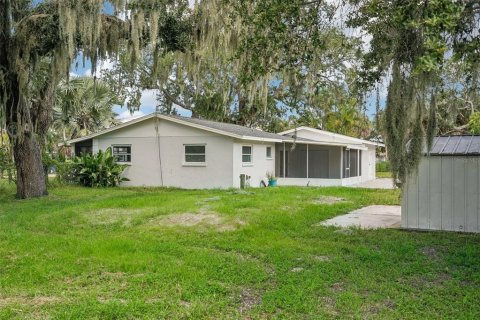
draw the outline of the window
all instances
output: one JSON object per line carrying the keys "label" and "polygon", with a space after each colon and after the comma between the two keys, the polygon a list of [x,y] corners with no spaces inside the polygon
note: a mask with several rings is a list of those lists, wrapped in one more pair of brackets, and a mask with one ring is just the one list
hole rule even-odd
{"label": "window", "polygon": [[242,162],[245,163],[251,163],[252,161],[252,146],[242,146]]}
{"label": "window", "polygon": [[205,145],[185,145],[185,163],[191,163],[195,164],[205,163],[206,161],[206,155],[205,151],[206,147]]}
{"label": "window", "polygon": [[116,158],[118,163],[119,162],[131,162],[131,146],[127,145],[116,145],[114,146],[113,147],[113,154]]}
{"label": "window", "polygon": [[267,159],[271,159],[272,157],[272,148],[270,147],[266,147],[266,157]]}

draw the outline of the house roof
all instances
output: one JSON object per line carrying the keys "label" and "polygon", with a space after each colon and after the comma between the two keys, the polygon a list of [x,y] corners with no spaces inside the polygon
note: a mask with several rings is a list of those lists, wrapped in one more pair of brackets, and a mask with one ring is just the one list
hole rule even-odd
{"label": "house roof", "polygon": [[234,124],[213,121],[195,118],[189,118],[178,116],[168,115],[167,117],[187,122],[193,124],[195,124],[222,131],[230,133],[238,136],[247,137],[263,138],[268,139],[282,140],[285,138],[281,135],[267,132],[247,127]]}
{"label": "house roof", "polygon": [[[218,122],[200,119],[191,118],[153,113],[149,115],[132,120],[124,123],[98,132],[87,136],[67,141],[72,144],[97,137],[143,121],[157,117],[157,118],[181,124],[219,134],[228,136],[239,139],[274,142],[282,142],[286,140],[284,136],[238,125]],[[288,139],[289,141],[293,139]]]}
{"label": "house roof", "polygon": [[[98,132],[87,136],[67,141],[69,144],[73,144],[100,136],[143,121],[157,117],[158,118],[192,127],[211,132],[243,140],[247,140],[271,142],[283,142],[305,144],[325,145],[334,146],[341,146],[349,148],[361,149],[365,149],[364,144],[369,141],[343,136],[351,139],[350,140],[330,142],[332,141],[323,141],[308,139],[300,137],[293,137],[286,134],[295,130],[291,130],[278,134],[271,133],[260,130],[233,124],[212,121],[208,120],[178,116],[154,113],[124,123]],[[317,130],[307,127],[302,128]]]}
{"label": "house roof", "polygon": [[355,144],[367,144],[377,146],[386,146],[382,143],[356,138],[336,133],[318,129],[302,126],[299,127],[294,129],[292,129],[279,133],[281,135],[289,135],[293,134],[297,131],[304,130],[319,134],[320,134],[334,138],[337,138],[342,141],[346,143]]}
{"label": "house roof", "polygon": [[[455,136],[440,136],[434,137],[431,150],[430,149],[429,155],[436,156],[480,156],[480,136],[476,135],[459,135]],[[427,153],[425,146],[424,152]]]}

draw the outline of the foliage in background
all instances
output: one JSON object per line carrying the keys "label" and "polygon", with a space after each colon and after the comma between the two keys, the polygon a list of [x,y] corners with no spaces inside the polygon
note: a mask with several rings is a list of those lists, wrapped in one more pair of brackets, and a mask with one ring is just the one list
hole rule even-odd
{"label": "foliage in background", "polygon": [[477,135],[480,134],[480,112],[478,111],[477,111],[473,113],[469,121],[468,126],[470,133]]}
{"label": "foliage in background", "polygon": [[[42,162],[42,152],[41,147],[52,124],[52,116],[57,85],[68,77],[70,67],[79,54],[91,61],[93,74],[96,70],[98,60],[116,59],[119,51],[127,52],[129,60],[120,62],[131,65],[141,58],[146,42],[156,52],[164,52],[170,39],[174,37],[172,30],[168,28],[159,28],[169,12],[179,7],[188,8],[188,0],[153,0],[131,1],[116,0],[112,1],[96,0],[71,1],[55,0],[45,1],[5,0],[0,2],[0,125],[9,130],[17,172],[17,198],[39,197],[47,194]],[[106,4],[112,7],[112,15],[105,12]],[[41,68],[46,75],[39,78]]]}
{"label": "foliage in background", "polygon": [[478,55],[480,51],[480,42],[478,36],[480,4],[476,1],[430,0],[419,1],[351,0],[352,8],[348,26],[361,28],[372,36],[371,48],[364,58],[362,76],[366,89],[387,76],[391,76],[385,113],[386,142],[394,178],[398,184],[402,185],[408,175],[416,169],[421,155],[421,147],[424,142],[429,148],[437,129],[438,118],[437,97],[442,79],[443,68],[449,61],[460,61],[469,75],[466,89],[469,93],[478,91]]}
{"label": "foliage in background", "polygon": [[293,126],[306,125],[331,129],[337,132],[341,127],[335,124],[343,111],[354,115],[342,123],[349,127],[344,130],[357,136],[362,135],[369,123],[362,114],[362,98],[356,86],[356,70],[361,52],[361,40],[346,36],[334,22],[336,7],[325,2],[275,1],[203,0],[194,7],[192,17],[175,13],[178,37],[183,40],[184,50],[173,52],[160,56],[151,51],[151,58],[146,58],[138,64],[135,73],[131,73],[121,64],[104,74],[104,78],[131,96],[129,103],[139,103],[141,89],[158,89],[158,104],[161,112],[176,113],[175,106],[191,111],[193,116],[257,127],[273,131],[279,131]]}
{"label": "foliage in background", "polygon": [[56,95],[56,102],[53,116],[54,116],[53,128],[62,134],[64,141],[71,139],[78,138],[109,127],[118,124],[117,115],[112,110],[113,105],[122,105],[123,101],[119,97],[105,82],[91,77],[78,77],[66,81],[62,81],[57,88]]}
{"label": "foliage in background", "polygon": [[117,186],[124,181],[128,181],[128,179],[121,176],[127,166],[125,165],[118,164],[115,157],[112,153],[112,149],[108,148],[105,152],[100,150],[97,154],[92,155],[88,154],[83,154],[73,159],[71,168],[72,170],[72,176],[75,182],[87,187],[113,187]]}
{"label": "foliage in background", "polygon": [[387,161],[376,162],[376,172],[389,172],[391,171],[391,167],[389,162]]}
{"label": "foliage in background", "polygon": [[9,141],[7,135],[3,133],[2,129],[0,132],[0,179],[7,178],[10,183],[15,181],[14,175],[15,177],[15,168]]}

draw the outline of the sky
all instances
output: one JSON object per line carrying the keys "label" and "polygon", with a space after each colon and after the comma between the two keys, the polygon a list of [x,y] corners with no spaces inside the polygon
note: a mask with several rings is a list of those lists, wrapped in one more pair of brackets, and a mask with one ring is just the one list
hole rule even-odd
{"label": "sky", "polygon": [[[140,109],[132,114],[125,106],[114,106],[114,112],[118,114],[118,118],[123,121],[127,121],[154,112],[157,104],[156,98],[157,90],[146,90],[142,93]],[[368,50],[371,36],[363,34],[361,30],[358,30],[347,28],[343,25],[344,18],[346,14],[345,9],[339,10],[336,16],[339,25],[347,35],[361,36],[363,41],[364,50]],[[84,66],[80,55],[71,67],[71,76],[91,76],[91,61],[86,61]],[[376,97],[376,90],[368,93],[365,100],[366,109],[366,113],[372,120],[375,113]],[[387,88],[386,84],[382,84],[380,87],[380,106],[383,108],[385,104]],[[112,67],[112,62],[108,61],[100,62],[97,72],[99,74],[102,70],[107,69]],[[191,116],[191,112],[178,107],[177,110],[182,116]],[[105,7],[105,13],[113,13],[113,8],[108,3]],[[193,6],[195,0],[189,0],[191,6]],[[334,2],[339,0],[329,0],[327,1]]]}

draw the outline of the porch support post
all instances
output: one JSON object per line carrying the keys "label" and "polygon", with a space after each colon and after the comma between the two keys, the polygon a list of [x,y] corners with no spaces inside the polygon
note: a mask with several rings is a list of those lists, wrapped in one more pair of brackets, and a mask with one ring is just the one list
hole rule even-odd
{"label": "porch support post", "polygon": [[358,177],[360,177],[360,151],[361,150],[357,149],[357,172],[356,172]]}
{"label": "porch support post", "polygon": [[308,180],[309,176],[309,144],[307,144],[306,147],[306,177]]}
{"label": "porch support post", "polygon": [[286,161],[285,150],[285,141],[283,144],[283,178],[286,178],[286,169],[285,165],[286,163],[285,159]]}
{"label": "porch support post", "polygon": [[340,179],[343,179],[343,161],[344,147],[340,147]]}

